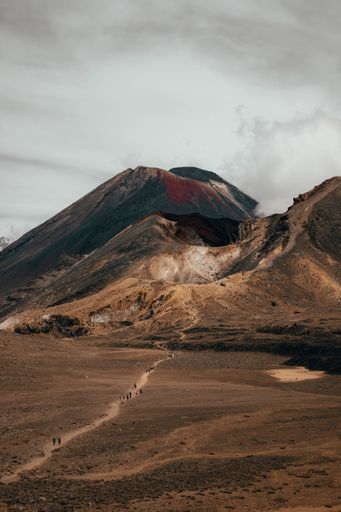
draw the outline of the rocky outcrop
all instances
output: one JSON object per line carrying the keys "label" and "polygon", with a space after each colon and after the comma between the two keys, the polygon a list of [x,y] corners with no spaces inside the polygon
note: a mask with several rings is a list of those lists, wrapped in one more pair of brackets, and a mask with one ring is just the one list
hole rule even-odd
{"label": "rocky outcrop", "polygon": [[43,317],[38,322],[27,322],[19,323],[14,327],[14,332],[22,334],[51,334],[60,335],[64,337],[75,337],[82,336],[88,333],[88,329],[82,324],[78,318],[65,315],[51,314]]}

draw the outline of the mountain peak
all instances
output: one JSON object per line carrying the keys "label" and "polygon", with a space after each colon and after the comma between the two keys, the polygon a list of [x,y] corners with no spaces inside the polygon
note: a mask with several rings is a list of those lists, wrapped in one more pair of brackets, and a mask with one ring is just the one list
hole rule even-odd
{"label": "mountain peak", "polygon": [[224,179],[214,172],[205,170],[194,166],[185,166],[181,167],[170,168],[169,172],[181,177],[193,179],[206,183],[210,181],[215,181],[221,183],[227,182]]}

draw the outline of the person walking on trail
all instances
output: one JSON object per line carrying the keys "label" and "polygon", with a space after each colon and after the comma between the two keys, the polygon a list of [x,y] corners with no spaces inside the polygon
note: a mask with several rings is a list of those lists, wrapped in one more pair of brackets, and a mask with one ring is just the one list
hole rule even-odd
{"label": "person walking on trail", "polygon": [[58,445],[61,445],[61,439],[62,438],[58,437]]}
{"label": "person walking on trail", "polygon": [[54,447],[56,443],[56,438],[53,438],[52,440]]}
{"label": "person walking on trail", "polygon": [[143,389],[140,389],[140,393],[141,395],[143,391],[141,390]]}

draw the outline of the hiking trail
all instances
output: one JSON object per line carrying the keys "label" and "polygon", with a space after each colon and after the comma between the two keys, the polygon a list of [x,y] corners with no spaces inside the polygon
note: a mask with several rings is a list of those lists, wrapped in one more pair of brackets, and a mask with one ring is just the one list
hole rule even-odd
{"label": "hiking trail", "polygon": [[[52,457],[54,453],[61,449],[67,444],[76,438],[99,427],[108,421],[115,419],[119,414],[124,403],[117,399],[109,404],[105,412],[87,425],[73,430],[60,435],[62,439],[62,445],[55,447],[51,441],[42,446],[42,454],[34,457],[17,469],[14,473],[5,475],[0,480],[0,482],[6,484],[12,483],[18,481],[23,472],[31,471],[43,465],[46,461]],[[155,370],[158,365],[164,361],[170,359],[172,355],[168,354],[167,356],[153,363],[150,370],[144,372],[136,382],[137,389],[141,389],[147,383],[150,376]],[[137,398],[137,396],[132,396],[131,400]]]}

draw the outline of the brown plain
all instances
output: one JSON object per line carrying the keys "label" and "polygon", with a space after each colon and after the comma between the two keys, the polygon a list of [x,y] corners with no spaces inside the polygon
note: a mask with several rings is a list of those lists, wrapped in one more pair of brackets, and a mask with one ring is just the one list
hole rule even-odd
{"label": "brown plain", "polygon": [[[110,338],[83,338],[75,341],[0,333],[1,363],[1,474],[9,476],[19,470],[18,479],[0,485],[0,510],[49,512],[68,511],[200,511],[305,511],[340,510],[341,491],[338,485],[341,477],[339,428],[341,377],[326,375],[318,379],[284,383],[267,374],[267,370],[283,368],[284,357],[261,353],[179,351],[173,359],[164,350],[116,347]],[[140,396],[121,405],[117,416],[64,443],[68,432],[90,425],[104,414],[110,404],[120,398],[153,362],[164,359],[150,376]],[[30,471],[20,473],[20,469],[41,452],[54,436],[61,436],[62,443],[45,462]]]}

